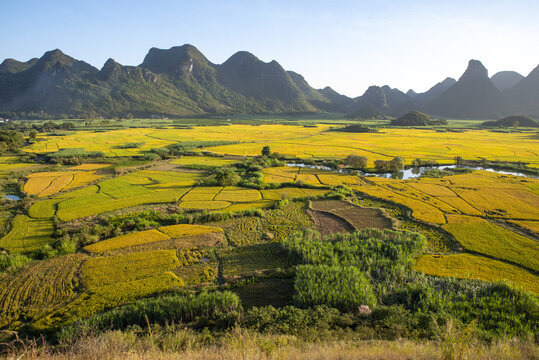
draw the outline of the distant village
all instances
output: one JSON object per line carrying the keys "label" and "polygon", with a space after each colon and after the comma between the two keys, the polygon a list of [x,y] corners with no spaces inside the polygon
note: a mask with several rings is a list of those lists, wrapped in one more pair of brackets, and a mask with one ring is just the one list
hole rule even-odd
{"label": "distant village", "polygon": [[13,121],[13,120],[7,118],[3,119],[5,118],[0,118],[0,123],[5,123]]}

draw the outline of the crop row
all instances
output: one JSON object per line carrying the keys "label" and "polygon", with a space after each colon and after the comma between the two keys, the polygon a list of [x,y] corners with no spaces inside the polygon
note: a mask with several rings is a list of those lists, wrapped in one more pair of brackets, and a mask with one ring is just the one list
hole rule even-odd
{"label": "crop row", "polygon": [[11,231],[0,239],[0,248],[7,250],[11,253],[23,253],[37,250],[44,245],[49,244],[55,241],[52,237],[54,231],[52,219],[33,219],[25,215],[18,215],[13,219]]}
{"label": "crop row", "polygon": [[74,299],[77,295],[75,289],[78,283],[77,273],[86,256],[79,254],[73,254],[32,263],[15,273],[0,278],[0,328],[20,319],[32,320],[36,319],[65,305]]}

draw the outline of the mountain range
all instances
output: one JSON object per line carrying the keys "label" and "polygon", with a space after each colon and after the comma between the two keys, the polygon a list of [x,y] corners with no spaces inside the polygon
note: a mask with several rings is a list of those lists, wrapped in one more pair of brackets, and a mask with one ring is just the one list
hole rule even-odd
{"label": "mountain range", "polygon": [[487,69],[478,60],[471,60],[465,72],[458,80],[446,78],[424,93],[417,93],[411,90],[405,93],[388,85],[369,87],[363,95],[352,99],[329,88],[313,89],[300,74],[285,70],[277,61],[263,62],[251,53],[243,51],[237,52],[222,64],[213,64],[194,46],[188,44],[167,49],[151,48],[139,66],[124,66],[110,59],[99,69],[56,50],[46,52],[42,57],[23,62],[8,58],[0,64],[0,112],[22,117],[43,114],[59,117],[70,116],[90,117],[97,116],[147,116],[157,114],[164,116],[194,116],[216,114],[338,112],[361,118],[383,118],[387,115],[397,116],[412,110],[420,110],[436,116],[457,118],[490,119],[512,114],[539,116],[539,65],[526,77],[511,71],[499,72],[489,79]]}

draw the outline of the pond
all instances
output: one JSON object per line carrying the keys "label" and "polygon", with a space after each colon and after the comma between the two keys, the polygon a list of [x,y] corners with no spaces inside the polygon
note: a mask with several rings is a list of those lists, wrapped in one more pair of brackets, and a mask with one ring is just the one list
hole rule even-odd
{"label": "pond", "polygon": [[[499,170],[487,167],[460,165],[436,165],[438,166],[418,167],[414,167],[397,172],[373,173],[358,171],[360,175],[371,177],[377,177],[399,179],[403,180],[417,178],[421,176],[426,172],[430,170],[437,169],[441,170],[457,168],[462,168],[476,170],[483,170],[501,174],[518,176],[535,178],[539,178],[533,175],[512,171],[507,171]],[[329,167],[320,165],[312,165],[301,163],[293,164],[295,163],[288,163],[285,165],[293,167],[293,166],[310,168],[321,169],[334,172],[345,173],[351,173],[355,170],[345,169],[333,169]]]}
{"label": "pond", "polygon": [[14,195],[6,195],[3,197],[7,200],[14,201],[18,201],[22,199],[18,196]]}

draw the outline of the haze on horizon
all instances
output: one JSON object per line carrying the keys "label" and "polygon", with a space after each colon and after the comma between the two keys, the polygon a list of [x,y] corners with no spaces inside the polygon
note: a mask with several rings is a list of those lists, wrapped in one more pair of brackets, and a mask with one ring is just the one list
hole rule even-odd
{"label": "haze on horizon", "polygon": [[314,88],[330,86],[339,92],[354,97],[361,95],[371,85],[389,85],[405,91],[411,88],[421,93],[446,77],[458,78],[466,68],[469,59],[480,59],[492,75],[498,71],[513,70],[525,76],[539,63],[539,48],[535,46],[539,37],[539,2],[525,0],[503,1],[432,1],[422,0],[377,2],[371,1],[295,1],[202,0],[198,2],[159,0],[144,4],[125,0],[113,1],[94,0],[88,2],[21,0],[1,3],[2,37],[0,41],[0,61],[11,57],[21,61],[40,56],[46,51],[58,48],[67,54],[100,68],[109,57],[125,65],[139,65],[151,47],[167,48],[188,43],[194,45],[213,63],[222,63],[236,51],[247,50],[264,61],[277,60],[285,69],[301,73]]}

